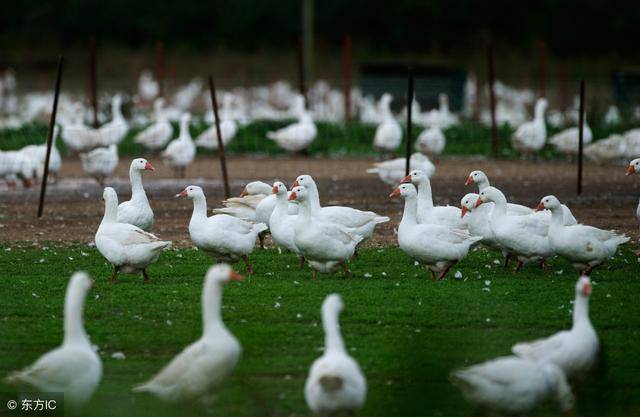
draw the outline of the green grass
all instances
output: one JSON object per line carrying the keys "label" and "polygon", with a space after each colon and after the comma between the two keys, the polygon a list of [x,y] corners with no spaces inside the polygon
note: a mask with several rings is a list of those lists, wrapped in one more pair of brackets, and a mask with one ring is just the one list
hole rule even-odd
{"label": "green grass", "polygon": [[[220,389],[215,407],[217,416],[309,416],[303,397],[303,385],[311,362],[319,355],[323,340],[319,308],[325,296],[333,291],[342,294],[346,307],[341,317],[341,328],[351,354],[360,362],[370,386],[363,416],[468,416],[473,411],[447,379],[450,370],[509,353],[512,343],[548,335],[570,325],[576,275],[565,261],[556,258],[552,263],[554,273],[545,277],[537,267],[528,266],[516,277],[496,264],[497,254],[476,251],[452,271],[460,270],[463,279],[432,282],[399,248],[363,249],[358,259],[350,262],[355,275],[351,280],[338,275],[311,280],[309,270],[299,270],[294,255],[258,250],[252,256],[256,273],[241,283],[231,283],[225,287],[223,314],[225,322],[243,345],[243,356],[232,377]],[[140,277],[123,275],[118,285],[108,284],[110,268],[94,248],[45,246],[6,243],[0,246],[0,307],[0,375],[29,364],[41,354],[59,344],[62,336],[62,307],[65,288],[71,272],[86,269],[96,281],[85,306],[86,327],[94,343],[98,344],[104,365],[103,381],[83,416],[203,416],[200,408],[165,406],[144,395],[132,395],[129,387],[150,377],[185,346],[199,337],[201,330],[200,290],[210,261],[201,251],[169,250],[149,269],[153,282],[144,286]],[[628,416],[640,414],[640,310],[640,265],[630,251],[626,250],[593,274],[594,288],[591,304],[591,318],[605,348],[606,366],[599,374],[574,387],[577,399],[576,417]],[[126,360],[111,359],[112,353],[125,352]],[[556,415],[551,407],[534,415]],[[0,391],[11,390],[0,382]]]}
{"label": "green grass", "polygon": [[[320,156],[344,156],[369,157],[378,155],[372,146],[376,126],[360,123],[342,124],[317,122],[318,136],[308,150],[308,154]],[[287,154],[274,142],[266,139],[266,132],[283,127],[292,121],[279,121],[259,120],[239,128],[236,138],[228,145],[227,152],[232,155],[253,154],[276,156]],[[489,156],[491,152],[491,129],[481,124],[472,122],[465,122],[444,131],[448,141],[443,155],[456,156],[481,155]],[[29,125],[17,130],[0,130],[0,150],[18,149],[31,143],[43,143],[46,137],[47,127],[43,125]],[[134,136],[144,128],[136,128],[131,130],[127,136],[119,146],[120,153],[126,155],[139,155],[145,152],[143,147],[133,142]],[[500,153],[503,158],[512,159],[520,157],[510,146],[510,137],[514,130],[505,125],[499,128],[499,134],[502,139]],[[625,123],[614,127],[597,124],[591,126],[595,138],[599,139],[607,137],[612,133],[621,133],[635,126]],[[539,154],[542,159],[556,159],[565,157],[555,152],[551,147],[547,147]],[[208,127],[203,124],[193,124],[190,129],[194,138]],[[416,126],[412,135],[415,140],[423,129]],[[62,140],[58,140],[57,147],[64,153],[66,149]],[[404,144],[395,152],[399,156],[404,155]],[[559,129],[548,128],[548,136],[557,133]],[[199,148],[199,154],[204,155],[213,153]],[[176,125],[173,130],[177,136],[178,129]]]}

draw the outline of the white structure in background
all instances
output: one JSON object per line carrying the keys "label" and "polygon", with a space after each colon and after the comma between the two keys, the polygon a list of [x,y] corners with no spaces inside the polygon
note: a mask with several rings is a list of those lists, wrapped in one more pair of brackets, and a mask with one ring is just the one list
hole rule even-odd
{"label": "white structure in background", "polygon": [[138,95],[141,100],[146,102],[150,102],[155,99],[158,95],[160,91],[160,87],[159,83],[155,80],[153,74],[151,70],[145,69],[140,74],[138,81]]}
{"label": "white structure in background", "polygon": [[[233,97],[231,93],[224,93],[222,99],[222,105],[219,110],[220,124],[220,128],[223,145],[225,146],[234,138],[238,128],[238,124],[232,117],[232,107]],[[217,128],[215,122],[215,117],[213,114],[212,108],[207,116],[211,115],[211,125],[197,137],[195,142],[197,146],[207,149],[216,150],[218,149],[218,141]]]}
{"label": "white structure in background", "polygon": [[395,119],[390,108],[390,104],[394,98],[389,94],[384,93],[379,102],[379,111],[382,116],[382,120],[376,129],[373,144],[374,148],[381,151],[390,152],[394,151],[399,146],[402,141],[403,133],[399,123]]}
{"label": "white structure in background", "polygon": [[545,113],[547,106],[547,99],[541,98],[536,102],[534,119],[519,126],[517,130],[513,134],[511,138],[512,146],[518,151],[522,153],[532,153],[537,152],[543,148],[546,143],[546,134]]}
{"label": "white structure in background", "polygon": [[304,98],[300,95],[296,95],[294,99],[294,108],[298,117],[298,121],[276,131],[267,132],[267,138],[273,140],[282,148],[290,152],[298,152],[308,148],[315,139],[317,135],[317,129],[315,124],[311,117],[310,113],[306,109],[304,103]]}
{"label": "white structure in background", "polygon": [[[405,177],[406,158],[396,158],[380,162],[374,163],[374,167],[367,169],[367,173],[377,174],[382,181],[390,185],[395,186]],[[435,166],[426,155],[416,152],[411,155],[410,160],[410,171],[415,170],[420,170],[425,173],[428,177],[432,177],[435,173]]]}
{"label": "white structure in background", "polygon": [[117,166],[119,160],[117,148],[117,145],[113,144],[108,147],[98,147],[86,153],[80,153],[79,155],[82,167],[84,172],[98,181],[100,185],[104,185],[104,180],[111,175]]}

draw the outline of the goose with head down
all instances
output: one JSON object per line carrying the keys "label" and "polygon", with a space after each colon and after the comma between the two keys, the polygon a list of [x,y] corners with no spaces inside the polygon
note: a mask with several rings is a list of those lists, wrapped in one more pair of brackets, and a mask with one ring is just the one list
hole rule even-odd
{"label": "goose with head down", "polygon": [[439,273],[439,279],[444,279],[450,268],[465,257],[473,244],[481,240],[482,236],[471,236],[467,230],[453,228],[449,226],[435,223],[418,223],[417,219],[418,201],[418,194],[415,187],[411,184],[400,184],[389,197],[402,197],[405,201],[404,211],[398,231],[398,242],[401,249],[410,256],[426,266],[430,272],[432,279],[436,279],[434,274]]}

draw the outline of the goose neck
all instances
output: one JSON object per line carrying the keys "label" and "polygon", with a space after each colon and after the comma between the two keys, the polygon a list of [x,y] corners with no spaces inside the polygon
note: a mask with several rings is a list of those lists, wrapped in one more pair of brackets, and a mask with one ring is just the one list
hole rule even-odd
{"label": "goose neck", "polygon": [[117,202],[110,198],[105,201],[105,209],[103,218],[102,223],[115,223],[117,220]]}
{"label": "goose neck", "polygon": [[413,225],[417,223],[417,198],[414,196],[407,196],[405,199],[403,214],[401,221],[401,225]]}
{"label": "goose neck", "polygon": [[205,195],[201,194],[193,197],[193,210],[192,215],[191,222],[196,221],[201,221],[207,218],[206,211],[207,209],[206,204],[206,200]]}
{"label": "goose neck", "polygon": [[574,328],[579,325],[586,324],[590,323],[589,318],[588,298],[580,295],[576,295],[573,308],[573,326]]}
{"label": "goose neck", "polygon": [[551,211],[551,219],[550,228],[555,228],[562,227],[564,224],[564,213],[562,207],[559,207],[552,210]]}
{"label": "goose neck", "polygon": [[429,209],[433,208],[432,189],[431,188],[430,181],[427,179],[421,181],[417,184],[418,192],[418,203],[420,210]]}
{"label": "goose neck", "polygon": [[147,201],[147,197],[144,188],[142,184],[142,174],[140,170],[134,169],[132,166],[129,173],[132,190],[132,196],[131,201]]}
{"label": "goose neck", "polygon": [[344,352],[345,349],[343,340],[340,331],[338,319],[339,311],[334,308],[323,309],[322,315],[323,317],[323,325],[325,336],[325,353],[330,352]]}
{"label": "goose neck", "polygon": [[202,296],[203,322],[203,332],[205,337],[212,336],[222,327],[224,327],[221,317],[222,285],[219,281],[211,279],[206,283]]}
{"label": "goose neck", "polygon": [[65,299],[64,324],[64,344],[89,344],[88,337],[85,332],[83,322],[83,310],[86,294],[82,289],[76,286],[69,289],[67,292]]}

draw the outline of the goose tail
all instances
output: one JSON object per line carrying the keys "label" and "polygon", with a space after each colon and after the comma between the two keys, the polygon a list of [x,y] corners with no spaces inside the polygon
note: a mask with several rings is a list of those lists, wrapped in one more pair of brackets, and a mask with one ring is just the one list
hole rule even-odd
{"label": "goose tail", "polygon": [[344,381],[342,377],[334,375],[324,375],[319,378],[319,382],[324,391],[331,393],[341,390],[344,384]]}
{"label": "goose tail", "polygon": [[374,220],[375,223],[378,224],[388,222],[390,221],[390,218],[386,216],[376,216]]}

